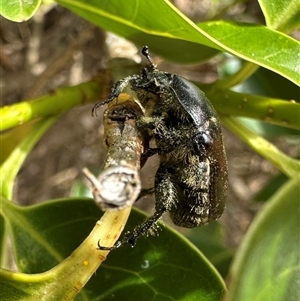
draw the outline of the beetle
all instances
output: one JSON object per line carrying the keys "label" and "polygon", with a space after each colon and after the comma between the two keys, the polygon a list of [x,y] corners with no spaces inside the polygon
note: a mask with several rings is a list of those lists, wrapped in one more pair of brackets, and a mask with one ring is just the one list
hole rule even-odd
{"label": "beetle", "polygon": [[137,125],[142,131],[147,131],[150,138],[154,140],[156,147],[148,149],[142,156],[147,157],[158,154],[160,158],[160,164],[155,176],[155,213],[131,232],[127,233],[123,239],[115,244],[112,248],[107,248],[99,244],[99,249],[106,250],[115,249],[127,242],[134,246],[137,240],[141,235],[153,232],[158,221],[164,213],[169,212],[171,219],[176,225],[189,228],[203,225],[220,217],[224,210],[227,193],[228,177],[227,160],[223,140],[221,127],[217,114],[212,105],[203,92],[195,85],[181,76],[158,70],[149,53],[148,46],[142,47],[142,53],[149,62],[149,67],[142,70],[141,74],[127,77],[117,82],[113,87],[112,91],[107,100],[97,104],[93,107],[92,114],[96,115],[97,108],[112,101],[122,93],[133,95],[133,99],[137,99],[144,110],[144,114],[137,120]]}

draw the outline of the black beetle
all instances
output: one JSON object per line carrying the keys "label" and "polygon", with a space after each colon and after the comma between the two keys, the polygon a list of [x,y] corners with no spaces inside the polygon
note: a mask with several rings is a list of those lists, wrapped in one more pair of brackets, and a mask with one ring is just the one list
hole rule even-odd
{"label": "black beetle", "polygon": [[172,220],[176,225],[189,228],[203,225],[220,217],[224,210],[228,184],[227,173],[227,163],[220,123],[213,107],[202,91],[192,83],[178,75],[164,72],[158,70],[149,54],[148,47],[144,46],[141,53],[146,57],[150,64],[150,69],[143,69],[141,75],[133,75],[119,81],[115,84],[107,100],[95,105],[92,112],[94,116],[98,107],[118,97],[120,93],[126,93],[134,96],[145,110],[145,114],[137,120],[138,128],[148,131],[149,136],[155,141],[157,147],[149,150],[143,155],[148,157],[158,152],[160,159],[160,164],[155,177],[155,188],[156,210],[153,215],[127,235],[112,248],[108,248],[98,245],[101,250],[109,250],[117,248],[125,242],[129,242],[133,247],[138,237],[155,229],[155,224],[165,212],[169,212]]}

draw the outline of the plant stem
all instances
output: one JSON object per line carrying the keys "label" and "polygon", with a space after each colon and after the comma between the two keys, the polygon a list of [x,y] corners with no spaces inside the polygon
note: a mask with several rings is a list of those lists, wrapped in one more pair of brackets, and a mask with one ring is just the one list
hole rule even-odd
{"label": "plant stem", "polygon": [[278,99],[256,95],[236,92],[230,90],[222,91],[213,89],[211,85],[208,90],[207,87],[201,87],[209,98],[220,115],[226,115],[244,117],[252,118],[284,127],[293,129],[300,130],[300,119],[299,121],[300,104],[293,101],[289,101],[281,99]]}
{"label": "plant stem", "polygon": [[250,62],[245,62],[239,71],[232,75],[228,77],[215,82],[214,87],[215,89],[220,90],[226,90],[239,84],[243,82],[253,74],[259,67],[259,66]]}
{"label": "plant stem", "polygon": [[87,82],[75,86],[58,89],[49,95],[25,101],[10,106],[6,106],[0,109],[0,131],[6,130],[35,119],[61,114],[78,105],[96,101],[104,95],[106,95],[110,89],[110,77],[107,72],[103,72]]}
{"label": "plant stem", "polygon": [[300,161],[294,159],[286,155],[271,143],[260,136],[255,134],[236,119],[231,117],[226,118],[224,117],[220,120],[233,132],[238,136],[245,142],[254,150],[273,164],[281,171],[290,178],[298,176],[300,168]]}
{"label": "plant stem", "polygon": [[0,175],[1,195],[10,201],[12,198],[14,181],[18,172],[29,153],[34,146],[53,123],[57,120],[60,115],[44,119],[35,124],[28,134],[12,152],[2,165],[1,164],[0,171]]}

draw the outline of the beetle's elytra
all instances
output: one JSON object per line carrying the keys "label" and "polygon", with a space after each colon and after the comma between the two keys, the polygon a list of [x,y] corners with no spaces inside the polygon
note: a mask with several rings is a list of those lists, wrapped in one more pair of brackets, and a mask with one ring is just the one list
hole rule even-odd
{"label": "beetle's elytra", "polygon": [[[160,71],[156,68],[148,51],[148,47],[144,46],[141,53],[146,57],[150,65],[148,69],[143,69],[140,75],[134,75],[123,79],[115,84],[107,100],[95,105],[93,109],[93,115],[99,106],[111,101],[122,93],[133,95],[144,109],[145,114],[137,120],[138,127],[142,130],[147,131],[150,138],[154,140],[157,148],[147,150],[144,156],[150,156],[156,153],[160,155],[160,164],[155,177],[155,197],[156,201],[155,212],[151,217],[128,234],[112,248],[117,248],[125,242],[134,245],[138,237],[149,232],[165,212],[169,212],[172,220],[176,225],[184,227],[193,227],[200,226],[220,217],[224,210],[228,184],[227,175],[227,162],[220,123],[213,107],[202,91],[192,83],[178,75]],[[99,246],[100,249],[112,249]]]}

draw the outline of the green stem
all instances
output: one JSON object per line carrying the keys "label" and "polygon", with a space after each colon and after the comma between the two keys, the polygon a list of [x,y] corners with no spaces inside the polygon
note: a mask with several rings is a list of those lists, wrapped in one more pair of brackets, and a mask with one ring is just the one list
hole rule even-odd
{"label": "green stem", "polygon": [[230,117],[226,118],[224,117],[220,120],[233,132],[238,136],[245,142],[254,150],[273,164],[281,171],[286,175],[291,178],[297,176],[300,170],[300,161],[294,159],[286,155],[282,152],[276,147],[268,141],[261,137],[255,134],[246,127],[244,125],[234,118]]}
{"label": "green stem", "polygon": [[75,86],[58,89],[49,95],[30,100],[24,101],[20,103],[9,106],[6,106],[0,109],[0,131],[6,130],[35,119],[56,115],[60,114],[69,110],[69,109],[78,105],[96,101],[101,98],[102,94],[109,90],[108,80],[103,77],[108,76],[104,73],[87,82]]}
{"label": "green stem", "polygon": [[250,62],[245,62],[239,71],[232,75],[228,77],[215,82],[214,87],[218,90],[225,90],[235,86],[243,82],[253,74],[259,67],[259,66]]}
{"label": "green stem", "polygon": [[46,288],[48,296],[57,296],[52,300],[72,300],[78,292],[82,289],[99,267],[103,261],[105,261],[109,251],[103,251],[96,248],[100,238],[101,240],[101,244],[110,247],[114,245],[122,232],[127,222],[127,220],[131,211],[131,207],[127,207],[126,209],[119,211],[106,211],[101,220],[97,222],[94,228],[90,234],[76,250],[67,258],[52,270],[52,272],[55,277],[55,281]]}
{"label": "green stem", "polygon": [[59,116],[52,117],[42,120],[35,124],[35,125],[29,133],[12,152],[2,165],[1,164],[0,171],[0,175],[1,195],[8,200],[12,199],[14,181],[19,170],[21,166],[31,150],[37,142],[53,123],[57,120]]}
{"label": "green stem", "polygon": [[209,98],[220,115],[225,115],[245,117],[252,118],[273,124],[293,129],[300,130],[300,121],[299,116],[300,108],[300,104],[295,102],[279,99],[272,98],[256,95],[236,92],[228,90],[224,91],[214,90],[214,86],[210,86],[208,90],[207,87],[201,87]]}

